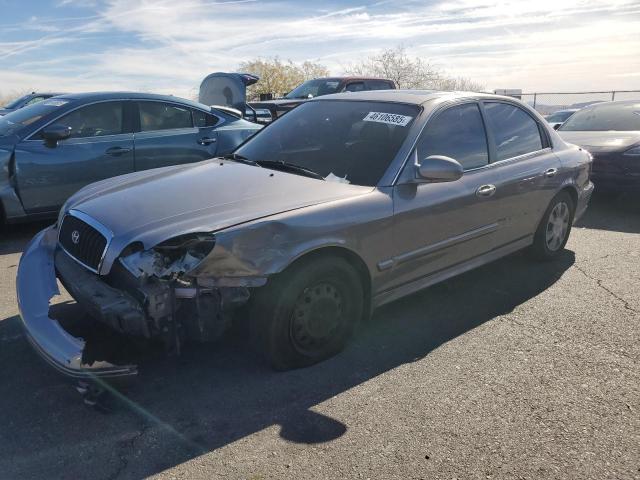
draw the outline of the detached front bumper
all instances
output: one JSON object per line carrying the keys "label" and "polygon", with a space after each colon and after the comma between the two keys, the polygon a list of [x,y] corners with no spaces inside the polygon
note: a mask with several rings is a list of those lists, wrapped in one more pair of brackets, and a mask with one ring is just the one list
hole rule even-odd
{"label": "detached front bumper", "polygon": [[26,335],[34,349],[51,365],[65,375],[78,378],[111,378],[132,376],[137,374],[137,365],[115,365],[105,361],[84,362],[85,343],[83,339],[72,336],[55,320],[49,317],[49,302],[52,297],[59,294],[54,263],[54,257],[57,240],[57,232],[50,226],[36,235],[26,248],[20,260],[16,282],[17,295],[20,314]]}

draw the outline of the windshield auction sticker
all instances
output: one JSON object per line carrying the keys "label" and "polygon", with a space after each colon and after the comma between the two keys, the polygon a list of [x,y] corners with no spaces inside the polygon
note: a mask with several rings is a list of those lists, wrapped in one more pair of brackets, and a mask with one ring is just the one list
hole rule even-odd
{"label": "windshield auction sticker", "polygon": [[382,123],[394,125],[405,126],[411,121],[413,117],[409,116],[379,112],[369,112],[363,120],[366,121]]}

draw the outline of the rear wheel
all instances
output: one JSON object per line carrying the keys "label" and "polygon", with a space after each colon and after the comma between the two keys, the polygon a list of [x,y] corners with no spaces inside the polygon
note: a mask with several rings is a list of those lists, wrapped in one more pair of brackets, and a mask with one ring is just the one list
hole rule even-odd
{"label": "rear wheel", "polygon": [[255,291],[250,308],[251,332],[253,343],[275,369],[284,370],[308,366],[333,356],[342,350],[353,332],[353,328],[362,315],[363,307],[363,289],[358,273],[342,258],[318,258],[298,263],[271,279],[267,285]]}
{"label": "rear wheel", "polygon": [[534,242],[530,250],[536,258],[543,260],[551,259],[557,256],[564,248],[569,237],[573,220],[575,207],[571,196],[566,192],[559,192],[550,203],[539,225],[534,237]]}

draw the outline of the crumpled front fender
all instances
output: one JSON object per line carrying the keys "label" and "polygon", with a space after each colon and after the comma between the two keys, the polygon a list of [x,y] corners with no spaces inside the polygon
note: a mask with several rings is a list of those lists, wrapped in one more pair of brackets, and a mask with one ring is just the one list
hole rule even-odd
{"label": "crumpled front fender", "polygon": [[52,226],[37,234],[24,251],[19,264],[16,285],[19,309],[22,322],[26,335],[33,347],[48,363],[61,372],[69,376],[83,378],[105,378],[129,376],[137,374],[137,367],[133,365],[114,365],[105,361],[98,361],[88,364],[83,361],[84,341],[71,335],[55,320],[49,317],[49,303],[51,298],[59,293],[55,272],[54,259],[57,237],[57,232]]}

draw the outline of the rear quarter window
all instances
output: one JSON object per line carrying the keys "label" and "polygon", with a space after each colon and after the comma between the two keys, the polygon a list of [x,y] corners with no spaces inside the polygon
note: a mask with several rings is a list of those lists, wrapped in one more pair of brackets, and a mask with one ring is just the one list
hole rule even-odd
{"label": "rear quarter window", "polygon": [[192,110],[193,119],[193,123],[194,127],[198,127],[198,128],[215,126],[219,120],[216,116],[207,113],[200,110]]}
{"label": "rear quarter window", "polygon": [[395,89],[395,86],[391,83],[387,81],[379,80],[369,80],[367,83],[368,90],[378,90]]}

